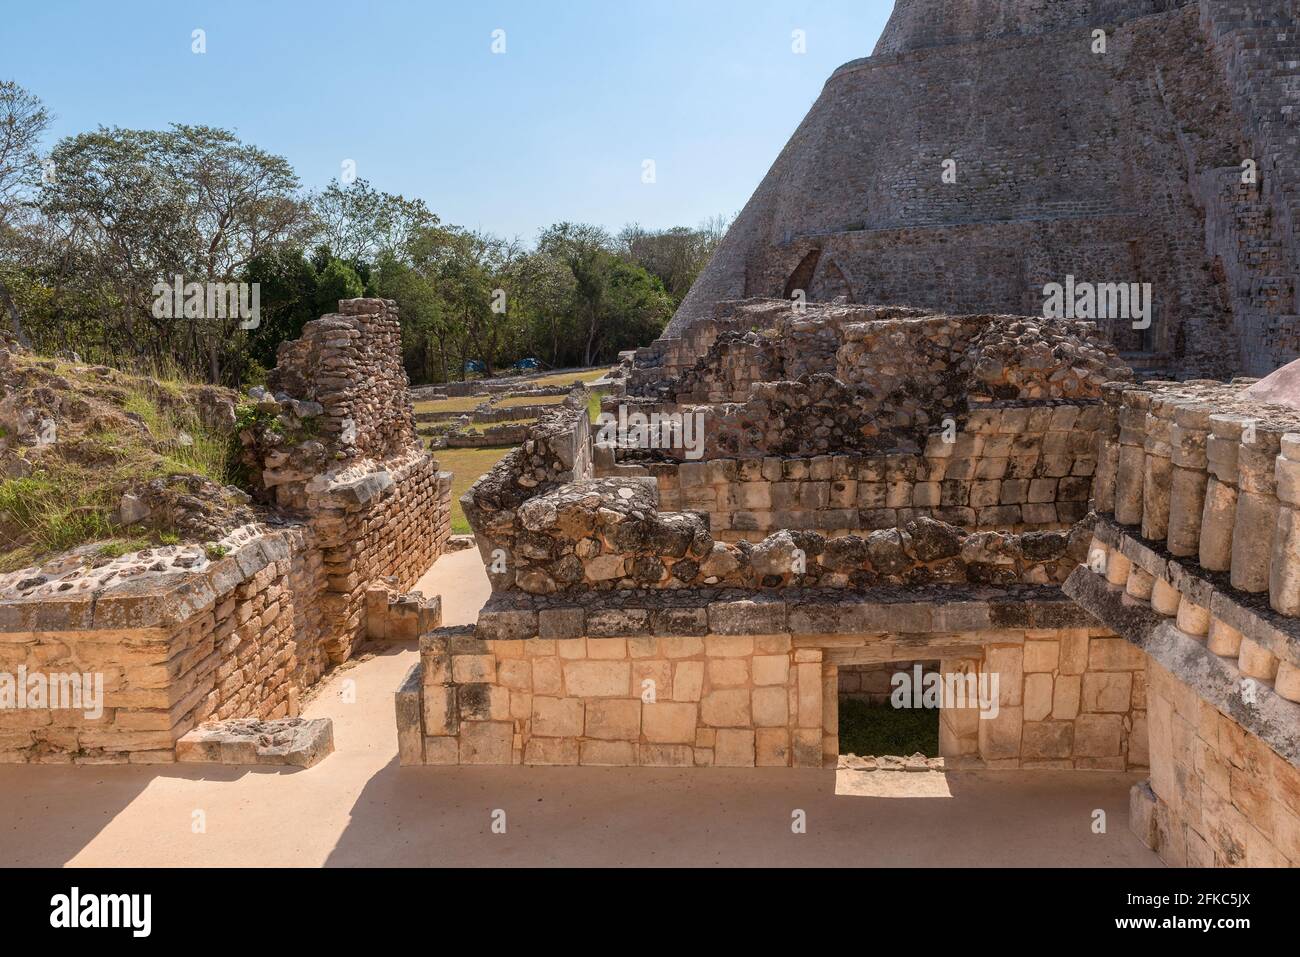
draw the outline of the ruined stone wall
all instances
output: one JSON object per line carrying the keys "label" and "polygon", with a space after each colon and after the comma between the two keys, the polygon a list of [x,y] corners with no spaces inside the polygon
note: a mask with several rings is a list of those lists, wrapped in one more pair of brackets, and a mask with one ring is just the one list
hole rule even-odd
{"label": "ruined stone wall", "polygon": [[940,753],[959,767],[977,760],[980,766],[996,769],[1130,770],[1149,766],[1145,656],[1131,645],[1095,624],[1090,628],[1027,630],[1013,642],[992,641],[979,659],[946,659],[939,664],[942,672],[997,673],[1001,708],[996,716],[984,718],[975,708],[947,708],[940,711]]}
{"label": "ruined stone wall", "polygon": [[1066,405],[983,409],[971,414],[949,444],[941,431],[930,434],[923,454],[834,454],[800,458],[718,458],[708,461],[607,464],[596,474],[619,478],[648,475],[656,479],[663,511],[687,510],[708,513],[710,532],[720,541],[756,540],[778,529],[805,529],[831,535],[898,527],[923,516],[967,528],[1023,530],[1069,526],[1086,515],[1101,411],[1097,405]]}
{"label": "ruined stone wall", "polygon": [[533,594],[630,588],[675,589],[701,585],[753,588],[784,588],[792,585],[849,588],[880,582],[915,585],[936,582],[1038,583],[1062,582],[1083,556],[1088,533],[1083,526],[1067,531],[973,531],[922,516],[859,536],[783,528],[752,544],[741,538],[736,544],[715,540],[704,517],[695,511],[659,512],[657,487],[651,478],[575,480],[522,500],[512,509],[483,510],[487,490],[476,485],[466,496],[473,506],[467,508],[495,591],[517,590]]}
{"label": "ruined stone wall", "polygon": [[[620,422],[630,414],[690,415],[706,457],[774,455],[807,456],[833,451],[882,452],[922,447],[936,427],[980,430],[985,409],[995,402],[994,419],[1006,403],[1028,407],[1047,402],[1087,402],[1099,398],[1104,382],[1131,377],[1131,370],[1100,339],[1094,323],[1006,316],[948,316],[912,309],[835,305],[793,309],[788,302],[767,299],[726,304],[727,321],[754,329],[722,333],[694,366],[679,375],[644,384],[632,398],[607,398],[602,411],[620,411]],[[660,457],[697,458],[700,450],[683,441],[664,450]],[[1006,412],[1010,426],[1033,425],[1047,412]]]}
{"label": "ruined stone wall", "polygon": [[771,602],[721,591],[714,600],[686,595],[673,602],[621,602],[618,607],[584,604],[505,607],[487,612],[476,628],[440,629],[421,640],[421,658],[396,695],[400,758],[403,764],[581,764],[671,766],[835,766],[838,756],[838,677],[840,667],[909,658],[932,650],[955,669],[995,670],[999,677],[998,716],[981,720],[978,709],[942,713],[941,749],[954,767],[1123,769],[1146,765],[1141,653],[1058,605],[1042,590],[1020,596],[1016,611],[1057,624],[1037,629],[995,622],[1002,614],[974,595],[952,592],[948,602],[906,602],[880,593],[825,604],[825,597]]}
{"label": "ruined stone wall", "polygon": [[1198,696],[1194,690],[1154,661],[1148,667],[1148,710],[1150,725],[1151,774],[1149,783],[1135,787],[1131,797],[1131,824],[1134,831],[1170,865],[1197,867],[1265,867],[1300,866],[1300,772],[1238,723]]}
{"label": "ruined stone wall", "polygon": [[410,384],[401,360],[400,324],[396,304],[391,300],[357,299],[339,301],[339,312],[305,324],[300,338],[280,344],[276,366],[268,377],[269,392],[286,393],[303,402],[319,403],[324,410],[319,422],[322,441],[330,445],[334,461],[366,459],[380,460],[408,452],[414,427],[413,410],[408,391]]}
{"label": "ruined stone wall", "polygon": [[1300,642],[1294,584],[1300,555],[1294,535],[1295,464],[1291,450],[1300,446],[1300,411],[1259,400],[1250,384],[1197,382],[1110,389],[1094,495],[1098,516],[1087,564],[1073,573],[1064,588],[1080,605],[1145,653],[1149,704],[1151,781],[1133,792],[1133,829],[1170,864],[1295,864],[1300,846],[1300,819],[1294,815],[1300,764]]}
{"label": "ruined stone wall", "polygon": [[306,325],[303,340],[281,347],[282,365],[271,378],[272,392],[255,395],[253,412],[244,409],[241,438],[258,494],[279,506],[267,523],[244,526],[213,546],[170,546],[126,555],[96,567],[54,561],[29,581],[22,573],[0,577],[0,672],[103,674],[104,714],[92,719],[75,709],[0,709],[0,761],[99,763],[175,760],[174,742],[203,721],[297,716],[300,696],[330,667],[349,658],[366,632],[366,591],[381,578],[403,591],[413,585],[443,550],[450,533],[450,477],[417,442],[401,361],[397,319],[392,305],[375,299],[340,302],[340,313]]}
{"label": "ruined stone wall", "polygon": [[[143,557],[134,554],[99,572],[99,581],[61,591],[57,580],[0,606],[0,672],[103,675],[103,715],[88,718],[84,709],[0,709],[0,761],[56,763],[171,762],[175,741],[202,721],[238,717],[276,718],[298,714],[299,694],[315,680],[306,662],[319,642],[321,621],[311,610],[317,599],[312,566],[320,564],[308,529],[296,528],[260,534],[246,533],[231,544],[231,554],[214,560],[196,546],[171,547]],[[174,555],[182,555],[192,570],[149,572],[146,563]]]}
{"label": "ruined stone wall", "polygon": [[418,438],[407,376],[401,361],[400,326],[396,305],[388,299],[340,300],[339,312],[306,324],[301,339],[282,344],[266,393],[258,399],[259,418],[242,435],[246,460],[254,468],[259,486],[282,508],[302,515],[311,525],[323,556],[321,613],[331,624],[330,635],[307,658],[312,675],[348,658],[364,633],[365,589],[378,578],[395,577],[400,588],[410,588],[443,551],[450,533],[450,473],[443,473]]}

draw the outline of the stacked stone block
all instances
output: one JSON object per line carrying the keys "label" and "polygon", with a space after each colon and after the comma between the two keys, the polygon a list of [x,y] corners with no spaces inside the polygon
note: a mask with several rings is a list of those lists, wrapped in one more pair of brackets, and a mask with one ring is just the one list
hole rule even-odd
{"label": "stacked stone block", "polygon": [[1151,781],[1134,789],[1131,799],[1131,827],[1170,866],[1211,867],[1265,867],[1300,866],[1300,771],[1158,664],[1150,664],[1147,694],[1151,747]]}
{"label": "stacked stone block", "polygon": [[310,534],[300,528],[256,537],[219,560],[205,562],[193,572],[163,574],[150,581],[126,581],[61,602],[42,597],[4,606],[4,627],[0,634],[0,671],[54,674],[102,674],[104,683],[103,715],[93,719],[76,710],[0,710],[0,761],[41,763],[163,763],[173,761],[175,741],[203,721],[245,717],[274,718],[297,715],[302,673],[298,655],[309,656],[319,634],[300,628],[300,612],[315,599],[314,591],[302,592],[297,556],[311,552]]}
{"label": "stacked stone block", "polygon": [[820,650],[792,648],[789,635],[734,635],[535,638],[486,642],[471,635],[434,633],[421,641],[421,741],[412,733],[401,737],[403,764],[631,765],[681,767],[822,766],[823,688]]}
{"label": "stacked stone block", "polygon": [[[1295,532],[1295,460],[1300,443],[1300,415],[1278,406],[1260,406],[1243,393],[1245,386],[1199,382],[1182,384],[1149,383],[1145,388],[1123,390],[1118,418],[1119,463],[1113,495],[1115,521],[1127,530],[1112,541],[1097,539],[1090,550],[1108,563],[1107,579],[1176,621],[1186,633],[1210,638],[1215,653],[1240,659],[1239,629],[1211,614],[1211,599],[1226,609],[1242,603],[1230,591],[1267,595],[1272,610],[1293,617],[1300,608],[1296,584],[1300,559]],[[1246,638],[1243,673],[1275,684],[1275,675],[1282,674],[1278,694],[1300,702],[1300,653],[1286,640]],[[1227,573],[1230,592],[1219,591],[1145,546],[1153,542],[1170,555],[1213,572]],[[1273,627],[1260,624],[1260,635]]]}
{"label": "stacked stone block", "polygon": [[184,565],[155,572],[143,559],[122,565],[143,570],[111,577],[95,570],[49,581],[22,598],[0,604],[0,670],[99,672],[105,676],[105,713],[93,721],[74,711],[0,710],[0,760],[95,763],[174,760],[174,742],[202,722],[238,718],[273,719],[297,716],[300,695],[330,667],[348,658],[366,633],[366,591],[373,581],[391,579],[399,591],[412,587],[445,548],[450,532],[450,474],[441,472],[415,436],[394,306],[381,300],[341,301],[339,314],[306,325],[302,340],[282,346],[271,394],[258,399],[258,423],[241,435],[263,493],[289,512],[279,530],[256,524],[231,535],[218,555],[197,549]]}
{"label": "stacked stone block", "polygon": [[[396,695],[400,752],[404,764],[591,764],[833,767],[838,756],[838,684],[843,670],[907,660],[907,651],[942,653],[944,667],[998,674],[998,714],[982,719],[977,709],[941,710],[941,749],[958,767],[1115,769],[1145,766],[1142,654],[1050,597],[1025,595],[1001,605],[953,592],[944,603],[904,602],[897,595],[871,594],[834,600],[810,593],[780,601],[682,594],[672,600],[573,605],[536,601],[486,608],[476,627],[443,628],[421,638],[421,659]],[[1024,626],[1037,617],[1044,627]]]}
{"label": "stacked stone block", "polygon": [[710,530],[723,541],[753,540],[778,529],[809,529],[832,535],[899,527],[922,516],[965,527],[1019,530],[1067,527],[1085,516],[1097,458],[1097,432],[1102,417],[1099,404],[990,407],[972,411],[960,430],[930,432],[921,453],[852,454],[834,453],[809,457],[716,458],[696,462],[618,463],[608,450],[596,449],[597,476],[653,476],[658,484],[663,509],[708,512]]}

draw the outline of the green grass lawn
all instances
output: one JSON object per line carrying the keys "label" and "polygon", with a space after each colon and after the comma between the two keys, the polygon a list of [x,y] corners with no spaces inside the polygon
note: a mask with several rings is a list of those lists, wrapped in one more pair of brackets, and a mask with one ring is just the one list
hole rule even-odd
{"label": "green grass lawn", "polygon": [[604,376],[613,367],[600,367],[595,369],[554,374],[535,379],[528,380],[528,386],[541,387],[559,385],[569,385],[576,380],[580,380],[587,384]]}
{"label": "green grass lawn", "polygon": [[464,396],[462,397],[452,397],[441,400],[430,400],[413,403],[416,414],[431,412],[471,412],[486,400],[486,396]]}
{"label": "green grass lawn", "polygon": [[510,408],[540,405],[557,405],[564,401],[566,395],[556,396],[528,396],[505,399],[494,404],[496,408]]}
{"label": "green grass lawn", "polygon": [[862,756],[879,756],[886,755],[909,756],[918,752],[930,757],[938,757],[939,711],[933,708],[909,708],[897,709],[889,705],[873,706],[864,701],[841,697],[839,701],[839,747],[841,755],[850,753]]}
{"label": "green grass lawn", "polygon": [[461,495],[480,477],[492,468],[511,449],[511,447],[476,449],[438,449],[434,453],[441,469],[453,472],[451,525],[453,534],[468,534],[472,531],[464,515],[459,502]]}

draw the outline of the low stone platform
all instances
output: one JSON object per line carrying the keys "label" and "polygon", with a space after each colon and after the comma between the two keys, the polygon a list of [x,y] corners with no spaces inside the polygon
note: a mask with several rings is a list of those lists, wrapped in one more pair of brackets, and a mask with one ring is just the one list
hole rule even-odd
{"label": "low stone platform", "polygon": [[181,763],[204,763],[230,765],[279,765],[305,768],[312,767],[334,751],[332,720],[326,719],[283,718],[274,720],[236,719],[219,722],[193,730],[178,740],[176,748],[176,760]]}

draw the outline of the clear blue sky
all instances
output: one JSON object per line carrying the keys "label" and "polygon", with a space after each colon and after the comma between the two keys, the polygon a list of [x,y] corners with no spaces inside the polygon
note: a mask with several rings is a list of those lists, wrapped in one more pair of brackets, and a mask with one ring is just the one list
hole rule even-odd
{"label": "clear blue sky", "polygon": [[[445,221],[531,241],[540,227],[565,219],[598,223],[616,229],[633,220],[649,227],[693,225],[714,214],[738,212],[837,65],[870,53],[893,4],[888,0],[462,0],[162,2],[40,2],[7,4],[0,33],[0,78],[14,79],[41,97],[56,116],[54,137],[105,125],[154,129],[175,122],[221,126],[292,161],[306,187],[318,188],[339,174],[343,160],[356,160],[358,174],[383,190],[422,197]],[[494,29],[506,30],[506,54],[494,56],[490,47]],[[191,31],[206,30],[207,54],[191,53]],[[791,53],[794,29],[806,31],[807,53]],[[656,163],[657,183],[642,184],[644,159]]]}

